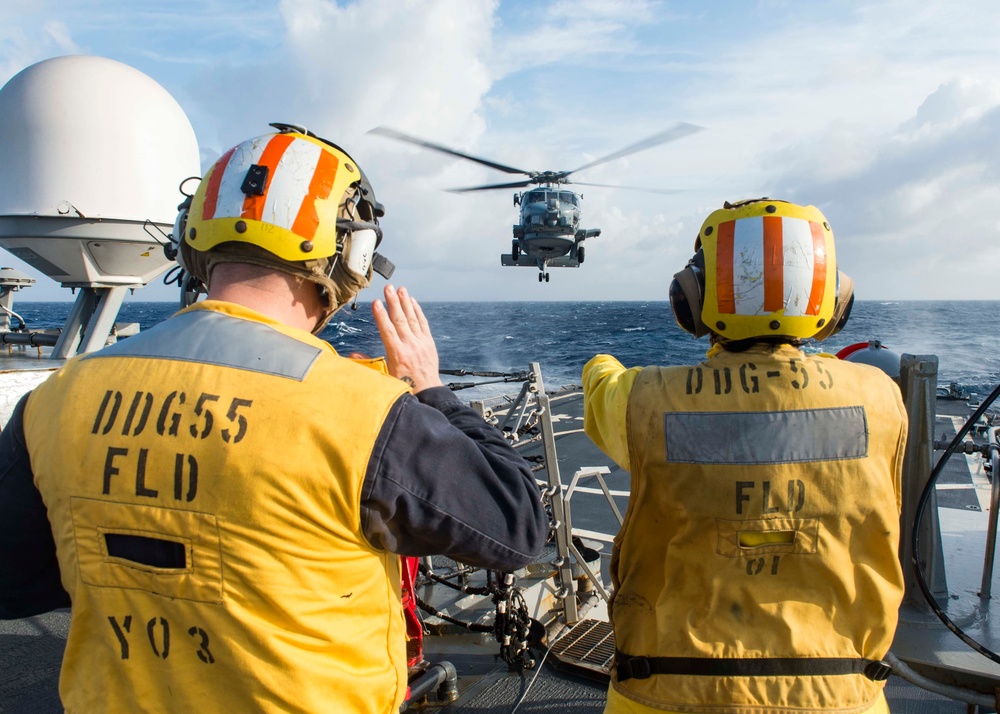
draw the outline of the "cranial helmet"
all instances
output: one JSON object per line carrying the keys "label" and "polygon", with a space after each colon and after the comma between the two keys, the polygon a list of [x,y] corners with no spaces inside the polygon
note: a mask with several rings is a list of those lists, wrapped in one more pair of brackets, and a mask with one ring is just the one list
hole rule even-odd
{"label": "cranial helmet", "polygon": [[328,311],[313,332],[320,332],[333,314],[369,284],[373,270],[388,278],[395,266],[375,251],[383,236],[377,220],[385,213],[364,173],[344,150],[298,126],[273,123],[278,132],[249,139],[223,154],[200,182],[193,196],[182,204],[172,237],[181,266],[208,286],[213,266],[223,262],[246,263],[280,270],[318,283]]}
{"label": "cranial helmet", "polygon": [[795,340],[806,338],[826,339],[845,325],[853,302],[853,282],[836,268],[833,232],[819,209],[766,198],[728,204],[705,219],[695,243],[696,253],[683,270],[675,275],[670,287],[670,302],[676,320],[682,328],[698,337],[712,332],[728,342],[757,339]]}

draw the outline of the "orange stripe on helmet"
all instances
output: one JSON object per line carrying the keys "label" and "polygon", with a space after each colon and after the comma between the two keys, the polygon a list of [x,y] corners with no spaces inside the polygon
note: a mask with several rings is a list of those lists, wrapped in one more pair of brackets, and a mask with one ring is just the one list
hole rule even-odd
{"label": "orange stripe on helmet", "polygon": [[806,315],[819,315],[826,286],[827,268],[826,236],[822,226],[817,222],[809,221],[813,244],[813,280]]}
{"label": "orange stripe on helmet", "polygon": [[202,216],[202,220],[208,220],[214,218],[218,199],[220,186],[229,161],[235,151],[236,147],[233,147],[226,152],[215,164],[210,175],[203,206]]}
{"label": "orange stripe on helmet", "polygon": [[258,221],[262,218],[268,190],[282,156],[295,137],[290,134],[278,134],[270,139],[260,157],[258,165],[268,167],[268,172],[263,194],[259,195],[247,196],[244,201],[241,212],[241,217]]}
{"label": "orange stripe on helmet", "polygon": [[733,262],[735,227],[735,221],[727,221],[719,224],[718,229],[716,259],[716,290],[719,314],[734,314],[736,310],[734,288],[734,275]]}
{"label": "orange stripe on helmet", "polygon": [[776,216],[763,216],[763,261],[764,283],[764,311],[770,313],[778,311],[784,308],[784,262],[783,239],[783,218]]}
{"label": "orange stripe on helmet", "polygon": [[327,150],[322,150],[319,155],[316,168],[312,176],[307,194],[304,198],[291,229],[293,233],[305,239],[313,239],[319,224],[319,218],[316,208],[316,201],[327,199],[330,195],[339,166],[339,159]]}

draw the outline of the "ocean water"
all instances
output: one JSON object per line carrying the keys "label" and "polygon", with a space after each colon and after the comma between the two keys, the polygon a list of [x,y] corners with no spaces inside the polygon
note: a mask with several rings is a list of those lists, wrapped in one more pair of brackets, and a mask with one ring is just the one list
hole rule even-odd
{"label": "ocean water", "polygon": [[[530,362],[539,362],[547,389],[579,382],[582,367],[595,353],[613,354],[626,366],[687,364],[701,360],[709,346],[706,338],[696,340],[676,326],[667,302],[422,302],[438,346],[441,369],[500,372],[526,371]],[[1000,380],[1000,301],[908,301],[892,302],[858,301],[844,330],[823,343],[807,342],[806,350],[835,352],[851,344],[876,339],[897,353],[938,355],[940,385],[954,383],[967,392],[988,393]],[[358,352],[374,356],[385,353],[370,311],[370,301],[359,303],[358,310],[343,309],[321,335],[343,354]],[[31,328],[60,327],[63,323],[72,303],[18,302],[14,307]],[[176,303],[130,301],[123,306],[118,321],[138,322],[144,330],[169,317],[176,309]],[[517,391],[517,384],[493,383],[458,392],[464,400]],[[485,382],[488,378],[443,376],[445,382]]]}

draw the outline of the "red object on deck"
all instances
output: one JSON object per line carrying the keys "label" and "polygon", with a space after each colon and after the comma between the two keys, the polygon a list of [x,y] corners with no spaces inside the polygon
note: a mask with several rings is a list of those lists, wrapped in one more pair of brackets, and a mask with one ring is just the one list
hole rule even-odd
{"label": "red object on deck", "polygon": [[423,660],[422,644],[423,632],[422,624],[417,608],[417,604],[414,586],[418,570],[419,560],[415,557],[401,557],[402,585],[402,602],[406,627],[407,666],[411,668],[421,664]]}
{"label": "red object on deck", "polygon": [[843,348],[834,355],[841,360],[845,359],[850,355],[862,349],[868,348],[870,343],[867,341],[853,344]]}

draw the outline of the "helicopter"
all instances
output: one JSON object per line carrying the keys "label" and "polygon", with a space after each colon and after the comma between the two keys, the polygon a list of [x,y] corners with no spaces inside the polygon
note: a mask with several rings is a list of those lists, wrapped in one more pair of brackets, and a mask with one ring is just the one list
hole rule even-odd
{"label": "helicopter", "polygon": [[562,187],[567,184],[633,190],[665,194],[678,192],[673,190],[579,182],[569,180],[571,174],[687,136],[701,130],[699,126],[687,123],[679,123],[667,130],[569,171],[528,171],[475,156],[383,126],[376,127],[368,132],[423,147],[511,174],[522,174],[528,178],[510,182],[451,189],[455,193],[461,193],[536,186],[528,190],[515,192],[513,198],[514,207],[519,207],[519,223],[514,225],[511,253],[501,255],[501,266],[538,267],[538,282],[549,282],[549,267],[579,267],[585,260],[585,240],[601,235],[601,228],[580,228],[582,195]]}

